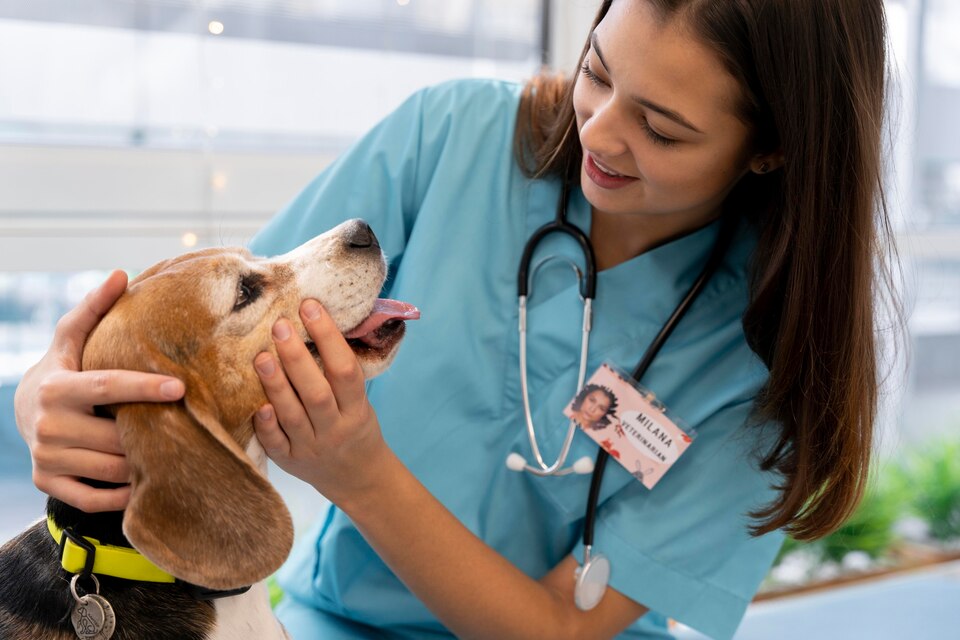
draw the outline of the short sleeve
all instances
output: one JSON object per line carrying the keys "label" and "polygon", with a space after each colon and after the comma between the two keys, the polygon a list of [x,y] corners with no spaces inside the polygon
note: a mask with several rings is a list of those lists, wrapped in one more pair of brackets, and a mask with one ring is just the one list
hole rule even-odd
{"label": "short sleeve", "polygon": [[[466,177],[477,174],[476,162],[482,171],[495,172],[500,163],[498,149],[510,149],[508,139],[503,148],[489,142],[512,130],[520,86],[500,81],[469,79],[449,81],[422,89],[411,96],[327,167],[253,238],[249,247],[254,254],[269,256],[285,252],[349,219],[362,218],[368,222],[376,234],[392,268],[397,268],[426,200],[457,203],[459,185]],[[488,166],[476,159],[497,156]]]}
{"label": "short sleeve", "polygon": [[[756,460],[757,427],[746,425],[753,402],[743,402],[721,409],[698,426],[698,436],[676,467],[670,470],[652,490],[632,481],[599,507],[593,547],[611,560],[610,586],[648,609],[681,622],[718,640],[730,639],[783,542],[780,531],[753,538],[749,532],[751,521],[747,514],[775,498],[772,474],[759,471]],[[574,552],[582,558],[582,542]]]}

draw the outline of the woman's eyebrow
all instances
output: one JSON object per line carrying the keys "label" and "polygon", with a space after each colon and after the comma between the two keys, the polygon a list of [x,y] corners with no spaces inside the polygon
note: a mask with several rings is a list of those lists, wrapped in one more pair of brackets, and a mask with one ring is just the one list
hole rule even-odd
{"label": "woman's eyebrow", "polygon": [[[699,134],[703,134],[703,132],[680,114],[675,111],[641,97],[632,95],[631,94],[630,99],[638,104],[658,113],[679,124]],[[609,72],[609,67],[601,51],[596,33],[594,31],[590,39],[591,45],[602,65]]]}

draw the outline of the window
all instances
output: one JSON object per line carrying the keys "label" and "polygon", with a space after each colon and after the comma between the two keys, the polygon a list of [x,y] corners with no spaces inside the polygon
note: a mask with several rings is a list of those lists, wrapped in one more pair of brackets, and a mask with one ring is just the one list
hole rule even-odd
{"label": "window", "polygon": [[[12,433],[11,386],[46,348],[56,319],[116,266],[134,271],[192,247],[242,243],[337,154],[418,87],[456,77],[489,76],[520,80],[537,71],[541,57],[542,0],[85,0],[0,0],[0,279],[0,437]],[[896,388],[898,435],[882,442],[891,447],[953,428],[960,422],[960,128],[955,117],[960,111],[960,4],[953,0],[887,0],[891,49],[898,72],[893,92],[901,103],[892,134],[891,197],[898,224],[910,308],[911,374],[905,391]],[[571,69],[596,2],[554,2],[553,58]]]}
{"label": "window", "polygon": [[540,0],[105,0],[0,1],[0,210],[0,379],[12,380],[45,349],[56,317],[75,302],[77,289],[88,289],[113,267],[137,270],[193,247],[241,244],[336,155],[416,89],[429,84],[469,75],[522,80],[537,69],[540,58]]}
{"label": "window", "polygon": [[[0,521],[0,540],[7,540],[41,512],[43,497],[29,485],[30,462],[13,420],[12,400],[17,379],[47,349],[55,322],[114,267],[134,272],[193,247],[243,244],[336,155],[417,88],[456,77],[477,76],[521,80],[539,67],[541,0],[57,0],[0,0],[0,178],[0,469],[0,484],[20,501],[7,505]],[[272,474],[291,508],[298,530],[311,521],[320,507],[315,495],[282,474]]]}
{"label": "window", "polygon": [[910,87],[915,105],[915,117],[902,123],[912,165],[904,164],[900,169],[914,186],[900,197],[905,209],[904,237],[901,248],[908,273],[908,295],[913,305],[910,326],[912,344],[911,373],[901,412],[901,434],[906,442],[914,442],[955,429],[960,421],[960,127],[955,119],[960,107],[960,43],[956,36],[960,31],[960,5],[951,0],[928,0],[922,3],[902,3],[900,12],[911,19],[908,35],[909,45],[905,57],[913,50],[917,58],[903,76],[914,84]]}

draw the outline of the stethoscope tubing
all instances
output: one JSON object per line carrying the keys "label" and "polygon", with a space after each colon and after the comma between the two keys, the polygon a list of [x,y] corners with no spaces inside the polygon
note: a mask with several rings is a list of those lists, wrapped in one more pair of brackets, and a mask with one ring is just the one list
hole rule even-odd
{"label": "stethoscope tubing", "polygon": [[[726,253],[734,234],[736,220],[731,216],[727,215],[722,218],[720,231],[710,255],[697,279],[680,302],[647,349],[631,375],[636,382],[640,381],[662,347],[720,265]],[[609,455],[605,449],[599,448],[594,463],[584,520],[583,543],[586,548],[592,549],[599,498],[603,475]]]}
{"label": "stethoscope tubing", "polygon": [[[580,361],[578,374],[577,393],[582,389],[585,379],[592,319],[592,304],[596,294],[597,274],[595,255],[590,239],[583,231],[565,219],[570,187],[569,176],[563,182],[555,220],[538,228],[524,246],[518,271],[518,288],[521,389],[528,436],[537,465],[530,464],[517,452],[508,457],[507,466],[517,471],[524,470],[538,476],[563,475],[570,473],[592,473],[585,513],[582,539],[584,547],[583,562],[576,574],[575,603],[581,610],[591,610],[602,598],[610,578],[610,562],[604,555],[593,553],[593,540],[602,481],[609,455],[605,449],[599,448],[591,471],[589,456],[579,460],[570,468],[562,468],[571,448],[577,425],[571,420],[557,459],[548,466],[539,449],[533,423],[528,391],[526,349],[527,303],[530,292],[530,268],[535,248],[548,234],[560,232],[575,240],[583,252],[585,272],[582,276],[575,264],[584,306]],[[648,347],[631,375],[637,383],[642,378],[662,347],[720,265],[734,233],[734,219],[728,215],[722,217],[720,231],[711,253],[698,277]]]}
{"label": "stethoscope tubing", "polygon": [[519,360],[521,389],[527,433],[531,448],[536,464],[529,464],[519,457],[519,465],[513,468],[526,471],[538,476],[565,475],[572,473],[591,473],[590,457],[585,457],[586,468],[581,464],[563,469],[577,428],[571,419],[558,456],[552,464],[547,464],[539,448],[534,427],[528,389],[526,348],[527,322],[527,301],[531,293],[530,280],[540,265],[530,272],[534,253],[537,247],[544,238],[553,233],[561,233],[573,239],[579,246],[583,254],[584,270],[581,275],[578,267],[573,266],[578,275],[580,294],[584,305],[577,391],[581,389],[585,381],[590,332],[592,328],[592,307],[597,285],[597,271],[595,253],[590,239],[581,229],[566,220],[566,211],[570,188],[569,180],[564,180],[554,220],[538,228],[528,240],[524,247],[518,269]]}
{"label": "stethoscope tubing", "polygon": [[[536,465],[524,464],[523,469],[539,476],[571,474],[572,469],[562,469],[570,450],[576,427],[571,420],[559,454],[553,464],[547,464],[538,446],[529,398],[526,360],[527,303],[530,292],[530,270],[534,252],[541,241],[550,234],[559,232],[572,238],[580,247],[584,257],[584,274],[578,274],[581,296],[584,302],[580,362],[578,374],[577,391],[581,389],[585,380],[590,331],[592,327],[592,304],[596,294],[597,276],[595,253],[590,239],[581,229],[567,221],[566,212],[570,189],[569,180],[564,180],[554,220],[537,229],[524,246],[518,270],[518,288],[521,391],[528,437]],[[636,381],[640,380],[666,341],[718,267],[724,256],[733,233],[733,225],[726,215],[721,224],[721,228],[713,249],[697,279],[648,347],[632,374]],[[593,465],[590,494],[588,500],[584,539],[592,541],[594,518],[589,516],[595,513],[607,453],[601,448]]]}
{"label": "stethoscope tubing", "polygon": [[580,282],[580,290],[582,298],[592,300],[596,298],[597,276],[597,270],[595,254],[592,244],[588,236],[580,229],[566,220],[566,209],[570,188],[568,181],[564,179],[556,214],[554,220],[542,226],[536,230],[524,246],[518,270],[518,297],[527,298],[529,293],[529,272],[534,252],[541,241],[549,234],[559,232],[571,237],[580,247],[584,257],[584,276]]}
{"label": "stethoscope tubing", "polygon": [[[519,319],[520,349],[520,380],[526,426],[531,449],[538,466],[527,464],[523,469],[538,476],[565,475],[573,473],[573,469],[562,469],[570,450],[577,425],[571,419],[559,455],[553,464],[548,465],[544,460],[538,445],[532,418],[528,389],[526,354],[526,296],[521,296],[519,301],[520,309]],[[577,389],[582,388],[586,377],[587,356],[589,349],[589,337],[592,321],[592,298],[585,298]]]}

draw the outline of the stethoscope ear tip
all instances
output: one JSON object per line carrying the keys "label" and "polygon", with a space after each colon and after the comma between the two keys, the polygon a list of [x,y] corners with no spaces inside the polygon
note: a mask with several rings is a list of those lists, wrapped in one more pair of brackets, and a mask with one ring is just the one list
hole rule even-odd
{"label": "stethoscope ear tip", "polygon": [[559,470],[555,468],[545,468],[543,473],[530,466],[521,454],[514,452],[508,455],[505,461],[507,468],[515,472],[529,471],[537,475],[566,475],[572,472],[580,475],[591,474],[594,469],[594,462],[590,457],[586,456],[579,458],[570,468]]}
{"label": "stethoscope ear tip", "polygon": [[592,473],[594,469],[594,462],[590,457],[584,456],[577,460],[572,467],[574,473],[583,475]]}
{"label": "stethoscope ear tip", "polygon": [[519,453],[514,452],[509,454],[506,460],[506,465],[508,469],[519,472],[523,471],[527,465],[525,458]]}

